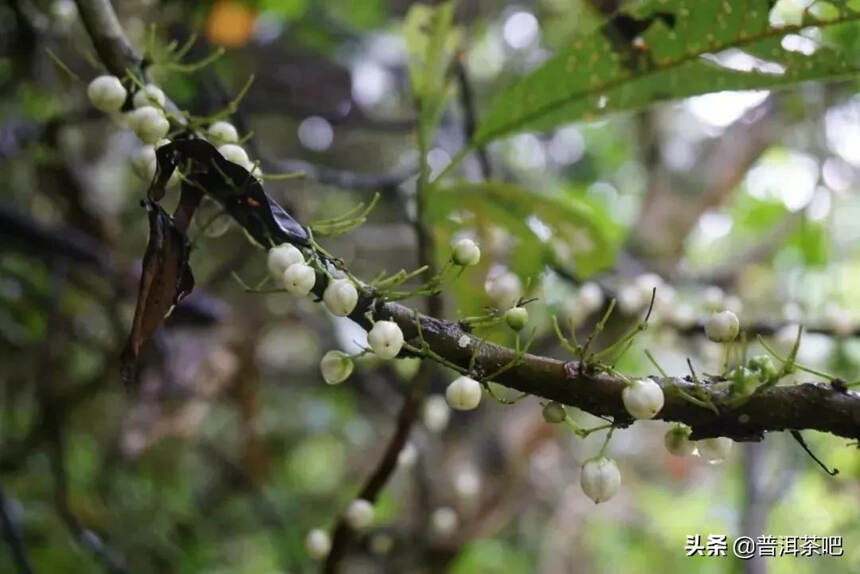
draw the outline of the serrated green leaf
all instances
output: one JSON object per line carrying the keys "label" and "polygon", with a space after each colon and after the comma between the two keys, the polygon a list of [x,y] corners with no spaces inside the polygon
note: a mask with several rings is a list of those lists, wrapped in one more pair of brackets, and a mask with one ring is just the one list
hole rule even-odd
{"label": "serrated green leaf", "polygon": [[[828,2],[830,8],[803,11],[794,22],[776,27],[769,23],[770,0],[663,0],[644,4],[632,13],[622,14],[625,26],[619,26],[617,16],[599,30],[563,49],[553,58],[502,93],[492,105],[474,139],[473,145],[482,145],[498,137],[526,130],[544,130],[563,123],[596,117],[607,113],[639,108],[657,101],[691,96],[715,91],[769,88],[810,80],[817,80],[853,74],[860,71],[860,47],[853,41],[829,41],[831,37],[857,37],[860,10],[856,3],[841,1]],[[785,36],[807,34],[813,27],[829,32],[811,55],[785,48],[782,43]]]}

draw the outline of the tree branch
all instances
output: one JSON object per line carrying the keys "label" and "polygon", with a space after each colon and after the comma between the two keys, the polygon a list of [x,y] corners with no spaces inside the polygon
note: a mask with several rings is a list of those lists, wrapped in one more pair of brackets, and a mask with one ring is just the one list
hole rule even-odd
{"label": "tree branch", "polygon": [[139,67],[142,63],[142,59],[126,37],[121,27],[109,0],[76,0],[80,16],[100,58],[110,73],[118,77],[123,77],[129,68]]}
{"label": "tree branch", "polygon": [[[761,440],[765,432],[775,431],[811,429],[860,440],[860,395],[851,391],[845,392],[828,383],[806,383],[789,386],[775,386],[754,395],[741,406],[723,411],[718,415],[707,409],[688,402],[677,392],[676,387],[690,393],[696,388],[691,380],[674,378],[655,379],[664,391],[665,405],[655,418],[672,422],[682,422],[692,427],[694,439],[725,435],[738,441]],[[632,419],[623,406],[621,395],[627,383],[619,377],[584,372],[579,362],[526,354],[519,363],[499,376],[495,381],[510,388],[579,408],[597,416],[611,417],[622,423],[631,423]],[[458,324],[419,314],[424,339],[432,350],[461,368],[467,368],[473,352],[481,344],[480,353],[475,362],[476,370],[491,374],[514,359],[515,350],[484,341],[463,330]],[[414,310],[396,303],[381,303],[376,306],[376,317],[397,321],[408,338],[417,336]],[[706,393],[717,403],[726,397],[725,391],[712,389],[705,380]]]}

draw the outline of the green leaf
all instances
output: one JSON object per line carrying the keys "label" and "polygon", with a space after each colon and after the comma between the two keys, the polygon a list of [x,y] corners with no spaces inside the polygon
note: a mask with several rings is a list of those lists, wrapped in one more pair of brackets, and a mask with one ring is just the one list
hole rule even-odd
{"label": "green leaf", "polygon": [[[495,138],[524,130],[545,130],[557,125],[618,111],[639,108],[657,101],[691,96],[715,91],[768,88],[805,81],[849,75],[860,70],[860,47],[856,41],[860,9],[855,2],[817,2],[812,8],[795,15],[794,20],[779,27],[772,26],[769,21],[770,0],[661,0],[643,3],[633,12],[618,14],[595,32],[565,48],[539,68],[510,87],[495,100],[474,138],[473,145],[482,145]],[[819,43],[806,37],[813,27],[828,32]],[[798,51],[796,36],[803,36],[799,42],[817,46],[813,54]]]}
{"label": "green leaf", "polygon": [[481,183],[461,183],[451,187],[433,190],[433,201],[429,204],[430,216],[435,224],[449,227],[453,225],[464,228],[496,226],[504,228],[517,242],[508,266],[525,278],[540,273],[545,264],[556,264],[581,277],[586,277],[612,265],[620,236],[619,228],[599,206],[573,194],[552,196],[532,192],[513,184],[497,182]]}
{"label": "green leaf", "polygon": [[417,3],[411,6],[404,23],[404,34],[407,47],[410,83],[419,108],[419,124],[426,135],[430,132],[437,122],[450,89],[446,73],[450,61],[453,56],[459,36],[453,28],[454,6],[452,2],[447,2],[434,6]]}

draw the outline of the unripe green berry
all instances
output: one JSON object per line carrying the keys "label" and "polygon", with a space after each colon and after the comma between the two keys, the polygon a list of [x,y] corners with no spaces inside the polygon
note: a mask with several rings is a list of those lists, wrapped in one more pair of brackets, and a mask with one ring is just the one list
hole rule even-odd
{"label": "unripe green berry", "polygon": [[350,356],[340,351],[334,350],[327,352],[320,361],[320,371],[325,382],[330,385],[338,384],[346,380],[351,374],[354,368],[354,364]]}
{"label": "unripe green berry", "polygon": [[472,266],[479,262],[481,253],[477,244],[470,239],[465,238],[456,242],[453,248],[452,258],[455,264],[461,266]]}
{"label": "unripe green berry", "polygon": [[666,448],[669,453],[675,456],[686,456],[692,454],[696,447],[695,443],[689,440],[691,432],[691,428],[681,425],[673,425],[666,433],[664,437],[664,443]]}
{"label": "unripe green berry", "polygon": [[564,406],[556,401],[553,401],[546,404],[543,408],[542,413],[544,420],[548,423],[558,424],[564,422],[567,416]]}
{"label": "unripe green berry", "polygon": [[524,307],[514,307],[506,311],[504,318],[508,326],[515,331],[519,331],[525,327],[529,319],[528,312]]}

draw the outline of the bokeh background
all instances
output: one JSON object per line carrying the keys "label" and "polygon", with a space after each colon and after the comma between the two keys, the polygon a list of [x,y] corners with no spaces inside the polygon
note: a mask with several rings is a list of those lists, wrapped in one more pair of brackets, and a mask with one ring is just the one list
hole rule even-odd
{"label": "bokeh background", "polygon": [[[333,388],[322,383],[317,362],[332,347],[355,351],[365,334],[345,320],[336,320],[311,301],[280,294],[245,293],[232,273],[253,284],[265,275],[265,256],[209,203],[191,230],[197,290],[172,316],[144,355],[141,394],[129,395],[120,383],[118,361],[133,310],[147,227],[140,203],[147,186],[127,166],[137,139],[88,106],[85,83],[101,71],[72,1],[13,0],[0,5],[0,477],[5,510],[18,523],[37,572],[100,572],[106,567],[80,540],[124,559],[131,572],[238,573],[311,572],[316,568],[303,547],[308,529],[331,526],[380,458],[404,393],[417,369],[415,361],[361,362],[349,382]],[[685,374],[688,356],[701,372],[718,371],[722,350],[699,335],[693,323],[712,306],[733,308],[744,325],[756,325],[784,350],[793,340],[791,325],[802,321],[819,331],[803,338],[799,360],[852,381],[858,379],[860,285],[860,99],[856,77],[767,91],[720,92],[503,139],[485,149],[494,176],[536,193],[513,203],[444,195],[430,202],[434,234],[441,251],[463,229],[450,215],[467,202],[482,222],[469,230],[483,246],[484,262],[444,289],[447,318],[476,314],[488,303],[482,285],[492,264],[505,264],[530,284],[537,352],[564,357],[549,325],[552,314],[567,314],[584,274],[568,264],[574,254],[588,249],[592,278],[627,302],[607,329],[616,335],[639,318],[643,306],[632,290],[643,273],[660,273],[669,295],[619,367],[632,374],[654,373],[642,351],[647,347],[669,373]],[[579,465],[601,448],[602,433],[581,441],[565,428],[546,424],[534,397],[507,406],[487,398],[477,411],[462,414],[431,407],[412,431],[405,456],[379,502],[374,527],[360,536],[342,565],[346,572],[562,573],[566,572],[847,573],[860,571],[860,491],[857,446],[835,436],[805,433],[810,448],[840,475],[827,476],[788,435],[772,435],[761,444],[736,444],[728,462],[712,465],[697,457],[674,458],[662,448],[666,423],[647,421],[617,432],[608,450],[622,470],[622,491],[597,507],[579,489]],[[245,146],[266,172],[305,171],[305,179],[267,182],[266,189],[304,221],[334,216],[379,192],[382,199],[363,227],[324,244],[363,278],[416,265],[416,245],[411,223],[418,157],[402,24],[410,3],[404,0],[279,0],[199,2],[126,0],[113,2],[131,43],[156,55],[199,34],[187,57],[194,62],[224,46],[224,56],[195,73],[155,65],[151,73],[177,105],[203,117],[224,107],[253,74],[254,82],[231,120],[251,138]],[[467,114],[462,83],[446,109],[427,160],[439,172],[465,144],[470,116],[479,118],[497,92],[543,62],[561,46],[592,33],[606,18],[586,2],[461,0],[456,11],[463,48],[457,59],[475,111]],[[775,558],[752,562],[684,555],[687,534],[843,536],[842,558]],[[820,30],[791,38],[787,51],[815,50]],[[721,57],[742,70],[761,64],[738,49]],[[776,22],[811,2],[777,2],[770,17]],[[473,154],[462,165],[465,179],[482,179],[481,161]],[[537,197],[568,208],[527,215]],[[438,371],[430,387],[437,398],[453,374]],[[0,545],[0,572],[14,572],[9,548]],[[510,344],[512,336],[500,327],[487,336]],[[438,518],[443,506],[456,512],[456,525]],[[597,317],[578,317],[577,325],[586,334]],[[585,426],[602,422],[581,412],[571,412]],[[856,46],[857,34],[839,40]]]}

